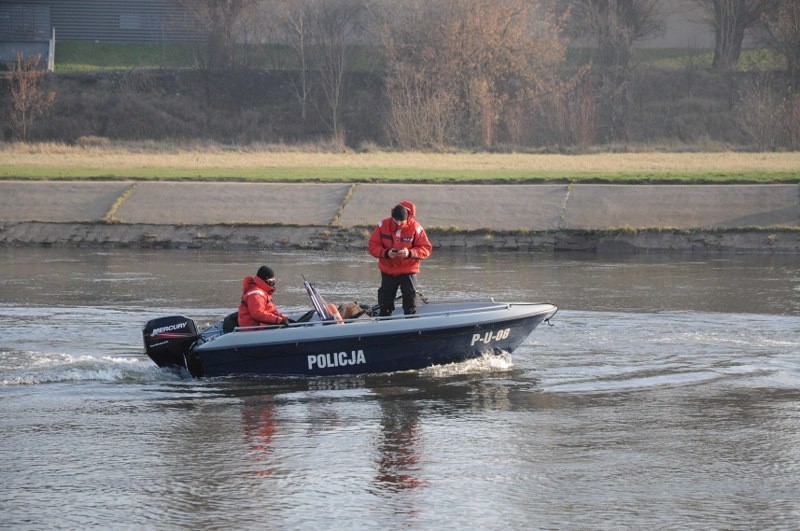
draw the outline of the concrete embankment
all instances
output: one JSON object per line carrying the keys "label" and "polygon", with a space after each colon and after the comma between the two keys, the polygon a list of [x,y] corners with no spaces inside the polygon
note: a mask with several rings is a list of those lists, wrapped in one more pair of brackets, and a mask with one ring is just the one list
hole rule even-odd
{"label": "concrete embankment", "polygon": [[419,219],[438,248],[541,251],[584,250],[599,252],[660,252],[665,251],[783,253],[800,254],[800,185],[472,185],[265,183],[0,181],[0,245],[97,246],[156,248],[318,248],[363,249],[373,226],[401,199],[415,202]]}

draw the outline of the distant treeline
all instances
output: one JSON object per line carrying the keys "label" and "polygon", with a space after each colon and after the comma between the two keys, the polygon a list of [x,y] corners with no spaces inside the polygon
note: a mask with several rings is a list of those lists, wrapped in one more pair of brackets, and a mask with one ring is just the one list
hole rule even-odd
{"label": "distant treeline", "polygon": [[[797,149],[800,145],[800,80],[798,74],[800,3],[792,0],[690,0],[708,14],[708,24],[718,29],[716,46],[707,59],[691,50],[667,66],[638,59],[633,43],[659,32],[664,16],[656,0],[444,0],[440,2],[355,0],[179,0],[208,35],[200,49],[167,44],[116,46],[114,58],[102,57],[102,47],[83,47],[86,63],[116,70],[62,71],[51,76],[34,75],[30,58],[18,61],[18,70],[3,82],[4,139],[76,141],[82,137],[118,139],[188,140],[207,139],[227,143],[322,142],[355,148],[529,150],[565,150],[636,143],[667,149],[722,147],[765,149]],[[781,67],[738,70],[745,32],[756,35]],[[585,54],[568,53],[570,38],[579,36],[591,45]],[[169,51],[181,52],[185,68],[166,58]],[[124,59],[126,48],[141,60]]]}

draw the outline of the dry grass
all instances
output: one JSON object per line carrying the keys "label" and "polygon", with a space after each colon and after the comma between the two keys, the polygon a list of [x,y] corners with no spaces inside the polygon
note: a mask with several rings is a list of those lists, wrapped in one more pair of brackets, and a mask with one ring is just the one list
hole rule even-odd
{"label": "dry grass", "polygon": [[12,168],[25,169],[54,170],[54,175],[63,176],[73,170],[79,178],[95,170],[109,169],[112,177],[128,169],[131,176],[144,169],[156,170],[163,169],[166,178],[176,169],[201,174],[210,170],[220,170],[220,176],[242,173],[251,177],[260,170],[299,168],[309,169],[374,170],[379,177],[386,170],[453,171],[457,173],[475,171],[485,174],[509,172],[519,175],[627,175],[656,176],[663,173],[674,174],[684,172],[690,174],[800,173],[800,152],[760,153],[726,152],[682,153],[645,152],[633,153],[604,153],[573,155],[548,154],[436,153],[406,152],[371,152],[367,153],[306,151],[282,146],[264,146],[239,150],[215,145],[200,145],[176,149],[153,144],[132,146],[104,145],[71,146],[60,144],[16,144],[0,144],[0,176],[13,177]]}

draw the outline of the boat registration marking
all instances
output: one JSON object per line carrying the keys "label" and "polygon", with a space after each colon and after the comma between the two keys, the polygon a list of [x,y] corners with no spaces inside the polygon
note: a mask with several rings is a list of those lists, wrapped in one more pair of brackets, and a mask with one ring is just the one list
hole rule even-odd
{"label": "boat registration marking", "polygon": [[472,336],[471,346],[473,346],[479,342],[487,344],[493,341],[499,341],[508,338],[512,329],[506,327],[505,329],[501,329],[496,332],[486,332],[482,334],[477,333]]}
{"label": "boat registration marking", "polygon": [[316,368],[321,369],[351,365],[365,364],[366,362],[364,351],[360,349],[349,352],[345,351],[312,355],[307,355],[308,367],[309,370]]}

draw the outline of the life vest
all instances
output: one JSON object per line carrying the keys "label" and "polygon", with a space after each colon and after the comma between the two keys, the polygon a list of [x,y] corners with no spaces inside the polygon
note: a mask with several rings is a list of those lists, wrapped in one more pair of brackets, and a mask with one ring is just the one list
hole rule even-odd
{"label": "life vest", "polygon": [[263,325],[263,324],[272,325],[280,324],[285,316],[278,311],[270,295],[275,291],[273,287],[268,285],[261,279],[257,277],[246,277],[243,281],[243,292],[238,314],[238,327],[249,327]]}
{"label": "life vest", "polygon": [[[399,226],[392,217],[384,219],[376,226],[370,238],[368,247],[371,255],[377,258],[380,271],[390,275],[415,274],[419,272],[421,260],[429,257],[432,251],[432,246],[423,228],[415,219],[415,205],[409,201],[401,201],[400,205],[405,207],[409,212],[407,220]],[[402,258],[398,257],[390,258],[387,253],[392,249],[401,249],[404,248],[409,249],[409,256]]]}

